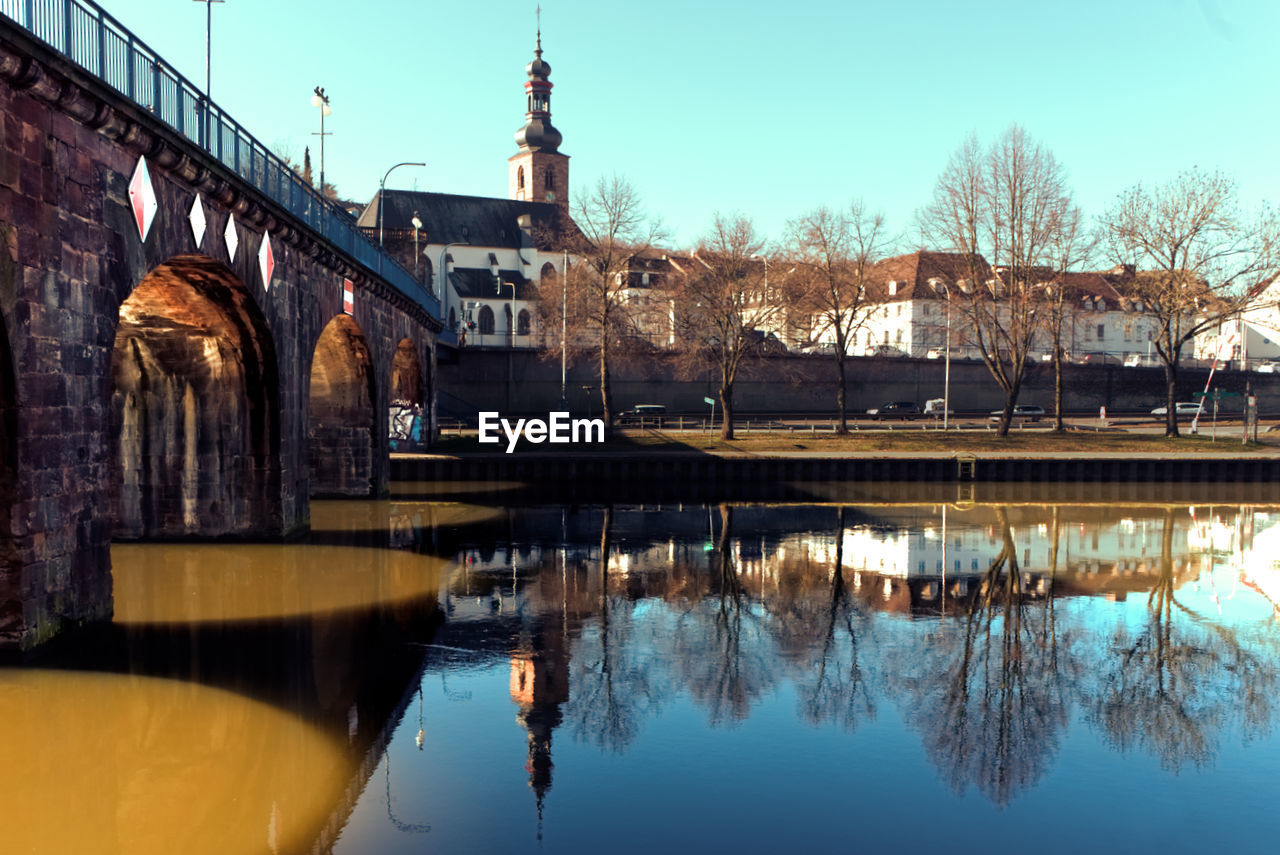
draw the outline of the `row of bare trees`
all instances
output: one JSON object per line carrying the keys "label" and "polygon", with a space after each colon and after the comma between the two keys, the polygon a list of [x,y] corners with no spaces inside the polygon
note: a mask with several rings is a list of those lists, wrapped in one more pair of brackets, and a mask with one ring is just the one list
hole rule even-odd
{"label": "row of bare trees", "polygon": [[[1078,297],[1068,274],[1104,262],[1137,271],[1120,283],[1121,296],[1142,307],[1155,331],[1153,346],[1164,367],[1168,405],[1167,435],[1178,435],[1175,407],[1180,355],[1193,338],[1240,314],[1280,272],[1280,218],[1270,206],[1246,213],[1234,182],[1220,173],[1191,169],[1160,186],[1133,185],[1091,226],[1074,200],[1065,168],[1048,149],[1014,124],[990,145],[968,136],[940,174],[930,202],[916,213],[916,240],[888,233],[884,216],[859,199],[840,211],[822,205],[789,222],[782,242],[771,246],[747,215],[717,215],[680,276],[669,278],[660,288],[662,309],[677,340],[677,363],[688,371],[711,372],[718,380],[724,439],[733,438],[734,388],[744,362],[758,355],[761,332],[801,326],[812,339],[830,341],[839,381],[836,390],[840,432],[847,431],[846,357],[857,334],[884,310],[885,294],[877,288],[877,264],[911,244],[960,258],[960,270],[936,294],[956,313],[968,345],[984,363],[1006,398],[998,433],[1006,434],[1035,349],[1050,341],[1055,375],[1056,429],[1062,430],[1064,334]],[[632,303],[639,258],[652,257],[664,234],[660,222],[648,216],[634,187],[616,175],[577,195],[574,217],[583,234],[569,249],[583,262],[569,274],[567,312],[560,293],[546,295],[543,329],[554,330],[547,343],[558,350],[561,311],[566,311],[568,340],[597,359],[605,423],[615,418],[610,379],[612,361],[637,339],[636,309]]]}

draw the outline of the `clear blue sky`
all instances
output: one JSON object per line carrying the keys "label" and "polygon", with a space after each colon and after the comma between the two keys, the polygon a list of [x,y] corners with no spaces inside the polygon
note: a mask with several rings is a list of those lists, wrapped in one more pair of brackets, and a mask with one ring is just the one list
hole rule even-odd
{"label": "clear blue sky", "polygon": [[[790,0],[786,2],[543,0],[543,57],[553,66],[553,123],[562,131],[574,189],[614,172],[629,178],[681,247],[697,240],[716,211],[748,213],[771,239],[781,236],[786,220],[819,204],[842,205],[856,195],[886,212],[891,229],[907,231],[947,159],[971,130],[988,140],[1016,121],[1049,147],[1069,171],[1078,200],[1090,215],[1100,214],[1119,191],[1138,181],[1160,182],[1189,165],[1223,169],[1239,181],[1244,201],[1280,200],[1276,41],[1280,34],[1280,2],[1269,0],[1076,0],[1069,2],[959,0]],[[265,143],[300,156],[320,121],[309,100],[314,85],[325,86],[335,110],[326,122],[326,175],[346,197],[369,200],[386,168],[399,161],[427,161],[428,169],[398,169],[387,186],[504,197],[514,134],[523,122],[525,65],[533,56],[536,0],[478,0],[472,3],[394,0],[229,0],[214,6],[212,97]],[[194,81],[204,81],[205,5],[191,0],[106,0],[104,7]]]}

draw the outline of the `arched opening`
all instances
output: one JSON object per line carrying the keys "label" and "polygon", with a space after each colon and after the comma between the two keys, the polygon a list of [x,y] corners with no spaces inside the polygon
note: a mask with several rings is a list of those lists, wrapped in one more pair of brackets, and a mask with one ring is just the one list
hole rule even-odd
{"label": "arched opening", "polygon": [[523,166],[519,166],[517,173],[517,183],[518,189],[523,190],[525,187],[525,171]]}
{"label": "arched opening", "polygon": [[544,174],[545,190],[549,192],[555,192],[555,178],[554,169],[551,167],[547,167]]}
{"label": "arched opening", "polygon": [[508,303],[504,305],[504,334],[510,339],[514,330],[512,305]]}
{"label": "arched opening", "polygon": [[350,315],[335,316],[324,328],[315,347],[310,375],[309,436],[308,444],[312,496],[371,496],[374,488],[375,396],[372,360],[363,333]]}
{"label": "arched opening", "polygon": [[121,306],[113,353],[111,415],[115,438],[112,500],[117,539],[278,534],[280,525],[279,388],[276,352],[264,318],[241,281],[227,268],[206,256],[178,256],[150,272]]}
{"label": "arched opening", "polygon": [[16,407],[15,378],[4,319],[0,317],[0,643],[13,643],[20,639],[24,630],[24,618],[20,566],[12,526],[12,508],[16,500]]}
{"label": "arched opening", "polygon": [[485,304],[480,310],[478,319],[479,333],[483,335],[490,335],[494,333],[495,329],[495,317],[491,307]]}
{"label": "arched opening", "polygon": [[424,426],[423,422],[425,390],[422,368],[416,349],[409,338],[400,341],[393,358],[392,367],[389,431],[392,449],[397,449],[424,443]]}
{"label": "arched opening", "polygon": [[558,284],[558,272],[552,262],[547,262],[540,268],[540,288],[545,289],[553,287]]}
{"label": "arched opening", "polygon": [[531,315],[528,309],[521,309],[517,318],[517,334],[521,336],[527,336],[531,334]]}

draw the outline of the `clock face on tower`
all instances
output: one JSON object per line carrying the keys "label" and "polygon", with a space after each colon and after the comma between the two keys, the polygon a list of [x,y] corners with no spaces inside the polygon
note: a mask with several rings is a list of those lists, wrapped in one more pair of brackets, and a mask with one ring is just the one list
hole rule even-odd
{"label": "clock face on tower", "polygon": [[551,202],[555,201],[556,196],[554,191],[548,190],[545,195],[546,201]]}

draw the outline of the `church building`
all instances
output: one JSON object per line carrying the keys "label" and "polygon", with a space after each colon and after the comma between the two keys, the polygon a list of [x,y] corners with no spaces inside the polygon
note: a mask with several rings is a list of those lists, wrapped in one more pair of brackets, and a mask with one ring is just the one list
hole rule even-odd
{"label": "church building", "polygon": [[358,217],[358,225],[382,244],[441,301],[442,314],[464,347],[521,348],[538,346],[536,285],[558,282],[563,270],[566,249],[582,238],[569,213],[569,156],[559,151],[563,135],[551,124],[551,66],[544,60],[539,27],[534,59],[527,66],[525,124],[514,134],[518,149],[508,160],[508,199],[413,191],[383,190]]}

